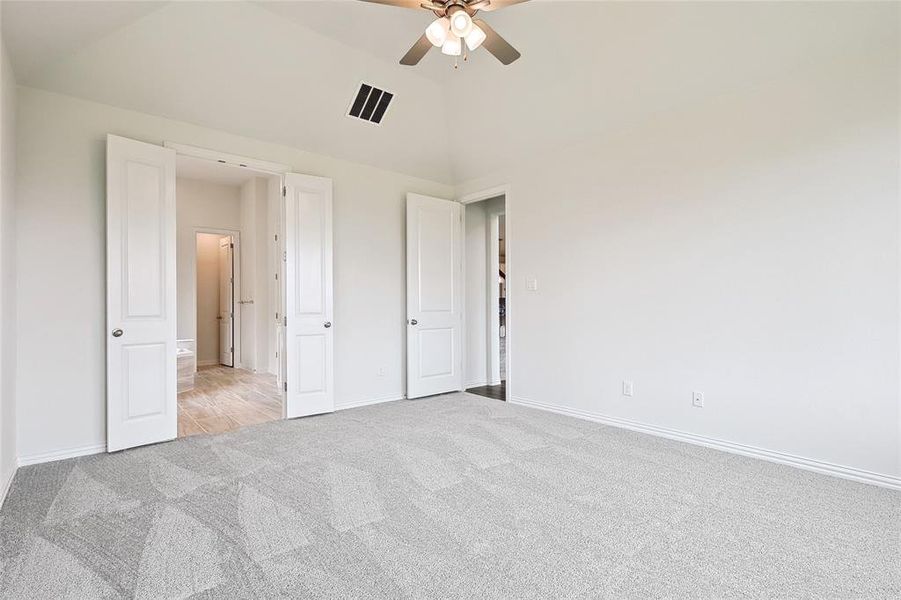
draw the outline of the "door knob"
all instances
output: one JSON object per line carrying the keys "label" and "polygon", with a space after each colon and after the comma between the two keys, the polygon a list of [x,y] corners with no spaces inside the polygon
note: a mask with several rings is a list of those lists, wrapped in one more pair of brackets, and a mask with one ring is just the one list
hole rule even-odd
{"label": "door knob", "polygon": [[332,326],[331,322],[325,322],[324,325],[325,328],[330,328]]}
{"label": "door knob", "polygon": [[112,331],[112,336],[117,338],[122,336],[124,332],[123,331],[122,329],[117,328]]}
{"label": "door knob", "polygon": [[415,325],[414,326],[418,324],[418,321],[416,319],[412,319],[410,322],[411,325]]}

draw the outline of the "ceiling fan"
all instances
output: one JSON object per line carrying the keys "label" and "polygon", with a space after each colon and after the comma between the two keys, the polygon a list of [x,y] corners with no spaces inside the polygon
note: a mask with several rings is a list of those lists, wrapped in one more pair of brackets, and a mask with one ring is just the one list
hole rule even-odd
{"label": "ceiling fan", "polygon": [[425,9],[433,12],[438,18],[427,27],[425,32],[402,58],[400,64],[413,66],[417,64],[433,46],[441,48],[442,53],[455,57],[462,55],[466,58],[464,46],[471,52],[482,45],[503,64],[508,65],[516,60],[521,56],[519,52],[498,34],[483,20],[472,18],[480,11],[491,11],[527,1],[528,0],[362,0],[367,2],[413,9]]}

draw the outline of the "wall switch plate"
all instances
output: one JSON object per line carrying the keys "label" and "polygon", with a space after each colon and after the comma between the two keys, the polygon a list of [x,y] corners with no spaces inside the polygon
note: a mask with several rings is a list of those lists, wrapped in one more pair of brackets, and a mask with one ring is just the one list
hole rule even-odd
{"label": "wall switch plate", "polygon": [[634,385],[632,381],[624,380],[622,383],[622,395],[628,397],[632,397],[634,394]]}
{"label": "wall switch plate", "polygon": [[377,371],[377,376],[380,377],[384,377],[386,373],[386,371],[385,367],[379,367]]}
{"label": "wall switch plate", "polygon": [[538,287],[538,283],[536,277],[527,277],[526,282],[526,287],[527,291],[537,291]]}
{"label": "wall switch plate", "polygon": [[704,408],[704,396],[703,392],[694,391],[692,395],[692,406],[699,408]]}

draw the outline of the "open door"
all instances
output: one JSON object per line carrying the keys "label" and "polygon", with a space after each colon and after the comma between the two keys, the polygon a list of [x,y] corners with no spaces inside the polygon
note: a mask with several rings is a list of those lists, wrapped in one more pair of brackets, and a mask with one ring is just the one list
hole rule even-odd
{"label": "open door", "polygon": [[407,194],[407,398],[415,398],[463,389],[462,364],[462,286],[461,205],[456,202],[414,194]]}
{"label": "open door", "polygon": [[219,313],[217,317],[219,324],[219,361],[221,365],[234,367],[234,308],[233,303],[234,279],[233,240],[230,235],[219,239],[218,263],[219,271]]}
{"label": "open door", "polygon": [[332,180],[324,178],[297,174],[285,174],[285,278],[286,298],[285,305],[286,417],[291,418],[334,411],[333,358],[334,345],[332,271]]}
{"label": "open door", "polygon": [[111,135],[107,135],[107,450],[112,451],[177,438],[176,364],[176,220],[175,202],[176,154],[175,150]]}

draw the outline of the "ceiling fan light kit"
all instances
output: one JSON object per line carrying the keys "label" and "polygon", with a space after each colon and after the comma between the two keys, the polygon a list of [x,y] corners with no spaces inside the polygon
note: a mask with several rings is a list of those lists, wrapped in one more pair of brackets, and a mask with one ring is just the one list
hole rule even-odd
{"label": "ceiling fan light kit", "polygon": [[436,47],[442,47],[449,36],[450,30],[450,20],[446,17],[442,17],[437,19],[428,26],[425,33],[430,42]]}
{"label": "ceiling fan light kit", "polygon": [[423,34],[399,62],[403,65],[412,66],[418,64],[432,46],[439,48],[443,54],[456,57],[464,53],[463,42],[470,52],[482,46],[503,64],[508,65],[521,57],[520,53],[485,22],[479,19],[472,19],[480,11],[493,11],[528,0],[432,0],[428,1],[412,0],[361,0],[367,2],[390,5],[404,8],[425,9],[434,13],[438,18],[427,26]]}
{"label": "ceiling fan light kit", "polygon": [[450,25],[452,33],[459,38],[465,38],[470,32],[473,26],[471,17],[461,8],[455,5],[453,8],[457,8],[450,18]]}
{"label": "ceiling fan light kit", "polygon": [[466,35],[465,40],[467,46],[470,51],[476,50],[485,40],[487,36],[483,30],[477,25],[473,24],[471,31]]}
{"label": "ceiling fan light kit", "polygon": [[441,48],[443,54],[451,56],[459,56],[462,52],[462,47],[461,40],[454,35],[450,35],[445,41]]}

